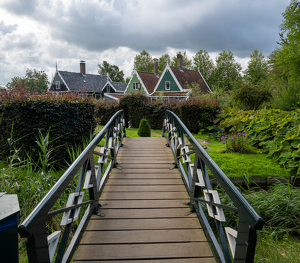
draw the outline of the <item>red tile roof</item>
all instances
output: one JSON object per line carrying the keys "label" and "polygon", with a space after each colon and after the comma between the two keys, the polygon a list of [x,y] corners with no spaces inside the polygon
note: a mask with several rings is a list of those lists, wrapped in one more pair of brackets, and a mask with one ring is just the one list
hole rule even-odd
{"label": "red tile roof", "polygon": [[147,89],[148,93],[151,94],[153,92],[156,85],[161,75],[160,74],[158,78],[154,73],[142,72],[136,72],[140,75],[139,76],[144,84],[146,89]]}
{"label": "red tile roof", "polygon": [[179,70],[179,68],[175,67],[170,67],[181,86],[185,89],[189,87],[186,87],[186,84],[189,84],[190,87],[192,83],[198,83],[200,86],[200,88],[204,94],[207,93],[211,92],[210,91],[208,87],[198,71],[183,69],[183,71]]}

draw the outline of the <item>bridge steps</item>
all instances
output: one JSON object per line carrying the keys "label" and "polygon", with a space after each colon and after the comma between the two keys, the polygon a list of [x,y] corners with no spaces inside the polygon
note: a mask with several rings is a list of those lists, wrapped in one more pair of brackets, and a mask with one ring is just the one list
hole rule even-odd
{"label": "bridge steps", "polygon": [[124,163],[119,165],[122,169],[113,169],[100,199],[100,203],[109,203],[98,211],[106,217],[92,216],[75,255],[73,262],[77,263],[90,262],[88,263],[103,262],[117,263],[128,262],[183,263],[187,262],[191,263],[198,262],[210,263],[215,261],[196,214],[186,215],[190,208],[180,203],[188,202],[189,198],[179,173],[177,169],[171,170],[173,159],[171,150],[165,147],[165,138],[123,138],[125,147],[120,149],[118,156],[118,162]]}

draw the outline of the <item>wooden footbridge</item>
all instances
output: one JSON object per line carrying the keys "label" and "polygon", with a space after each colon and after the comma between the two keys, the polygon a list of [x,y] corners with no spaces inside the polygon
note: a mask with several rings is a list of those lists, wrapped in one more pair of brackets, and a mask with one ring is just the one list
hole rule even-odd
{"label": "wooden footbridge", "polygon": [[[200,145],[174,113],[167,111],[162,130],[163,137],[151,138],[127,138],[123,113],[119,111],[114,116],[76,160],[21,225],[18,230],[22,237],[27,237],[27,249],[29,262],[61,262],[88,263],[105,262],[115,263],[132,262],[158,262],[162,263],[173,262],[206,262],[253,262],[256,242],[256,231],[261,229],[264,222]],[[221,204],[218,192],[211,187],[210,176],[216,178],[222,190],[233,202],[235,207]],[[65,208],[56,209],[55,204],[62,194],[68,191],[70,184],[74,183],[74,177],[77,182],[75,192],[70,194]],[[226,224],[226,214],[224,210],[239,214],[237,230]],[[59,217],[60,227],[51,232],[46,224]],[[185,144],[189,142],[190,148]]]}

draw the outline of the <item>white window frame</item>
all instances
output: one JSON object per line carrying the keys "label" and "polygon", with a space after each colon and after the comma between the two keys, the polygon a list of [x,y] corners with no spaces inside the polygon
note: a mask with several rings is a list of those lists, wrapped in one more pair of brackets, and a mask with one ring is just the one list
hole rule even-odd
{"label": "white window frame", "polygon": [[138,82],[134,82],[133,85],[133,90],[140,90],[141,88],[140,87],[140,83]]}
{"label": "white window frame", "polygon": [[56,90],[60,90],[60,81],[56,81],[55,84],[56,86]]}
{"label": "white window frame", "polygon": [[[165,81],[165,90],[170,90],[170,81]],[[167,86],[168,83],[168,88]]]}

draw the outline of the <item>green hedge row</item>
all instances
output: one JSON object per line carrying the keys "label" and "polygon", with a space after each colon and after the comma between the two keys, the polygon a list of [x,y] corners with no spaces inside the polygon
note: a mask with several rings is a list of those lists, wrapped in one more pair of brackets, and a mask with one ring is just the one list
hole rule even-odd
{"label": "green hedge row", "polygon": [[128,126],[128,120],[131,127],[138,128],[140,121],[144,118],[147,120],[152,129],[162,129],[162,125],[166,110],[170,110],[177,114],[190,131],[194,133],[198,133],[200,129],[205,128],[213,124],[217,114],[220,113],[220,107],[216,101],[203,99],[199,100],[191,100],[179,102],[173,101],[166,102],[156,101],[151,102],[149,98],[139,93],[135,93],[130,95],[122,97],[118,103],[112,103],[108,101],[100,101],[96,102],[96,116],[99,124],[104,125],[117,110],[123,109],[125,113],[125,119]]}
{"label": "green hedge row", "polygon": [[54,94],[45,94],[41,95],[28,93],[26,90],[17,87],[10,91],[1,91],[0,96],[0,158],[3,160],[7,159],[11,154],[9,145],[7,139],[12,137],[14,142],[13,148],[21,150],[17,153],[22,158],[26,158],[27,152],[34,162],[38,162],[39,151],[39,147],[36,142],[40,131],[45,136],[49,130],[51,144],[51,148],[57,148],[53,154],[57,165],[62,165],[69,160],[68,148],[75,147],[81,147],[84,140],[88,139],[96,126],[94,115],[95,111],[95,103],[89,98],[79,97],[74,94],[68,94],[61,96]]}

